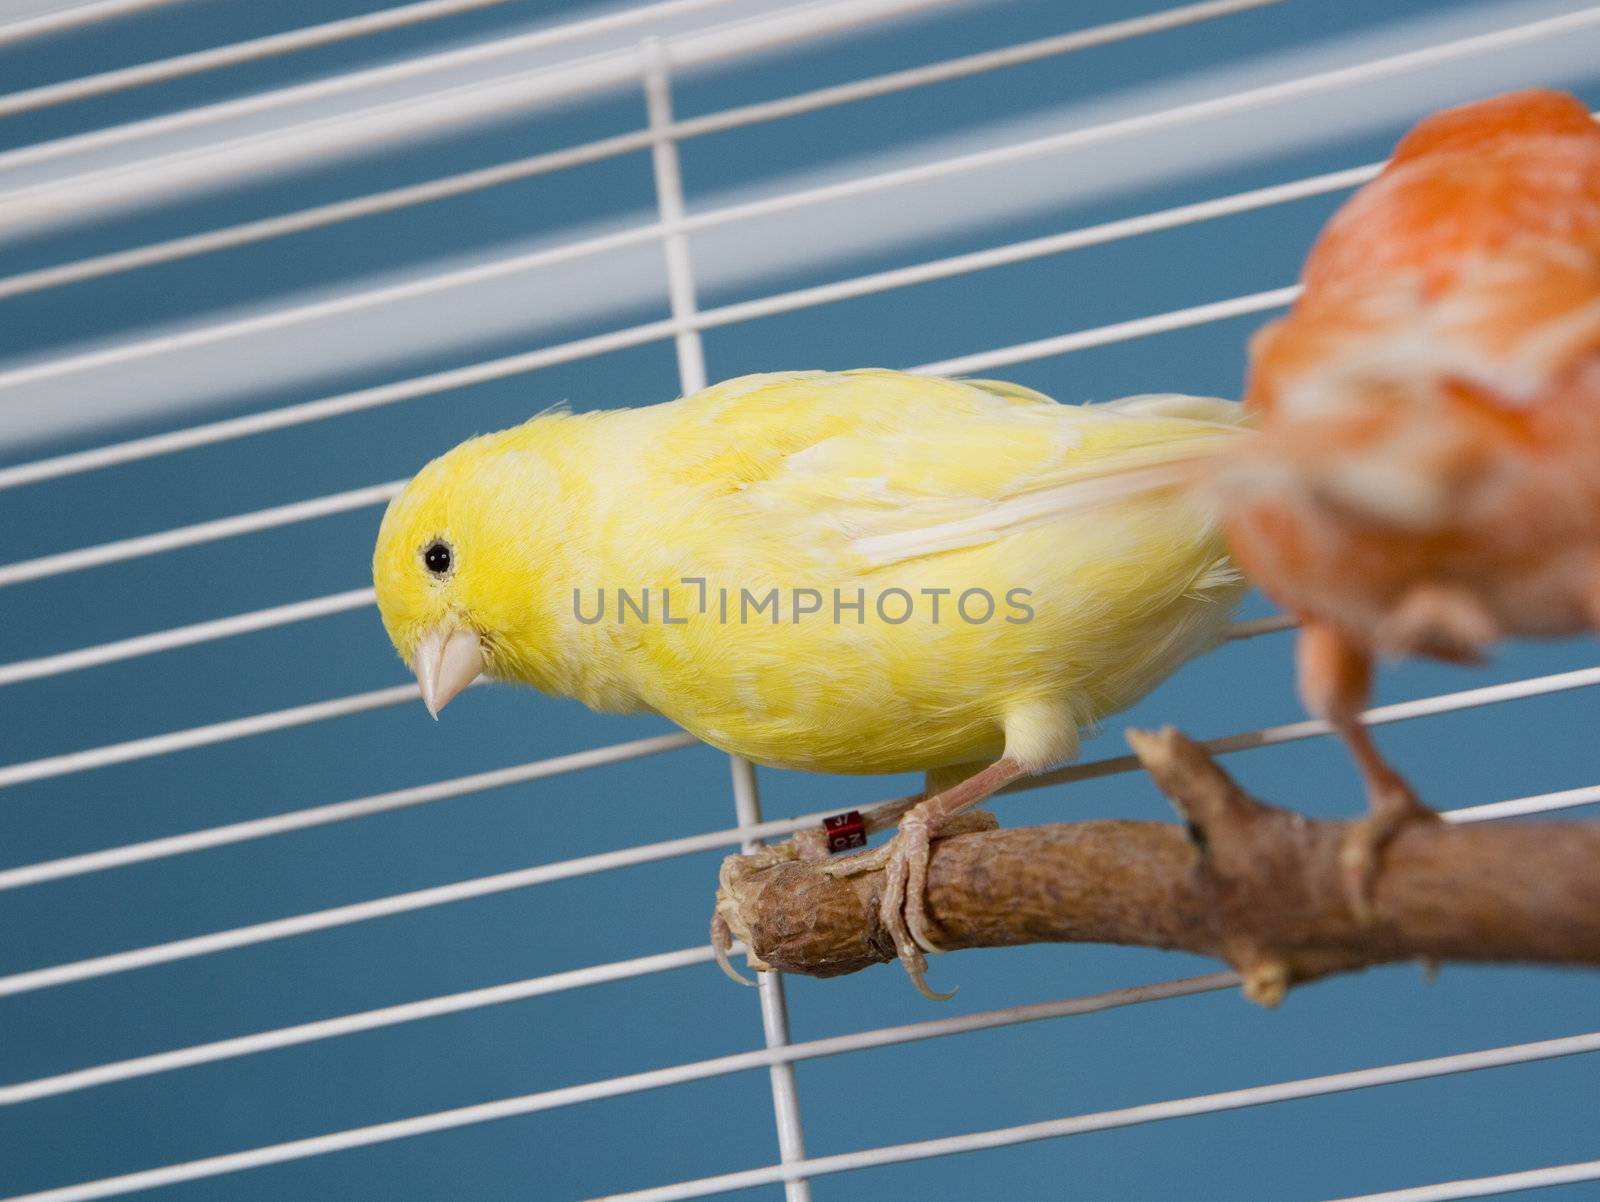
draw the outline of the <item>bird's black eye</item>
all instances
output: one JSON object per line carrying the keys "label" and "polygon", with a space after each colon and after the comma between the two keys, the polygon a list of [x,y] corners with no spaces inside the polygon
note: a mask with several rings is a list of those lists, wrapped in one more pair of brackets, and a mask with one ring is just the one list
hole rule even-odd
{"label": "bird's black eye", "polygon": [[453,562],[452,551],[448,544],[442,541],[435,541],[426,547],[423,552],[424,564],[428,571],[438,577],[443,577],[450,572]]}

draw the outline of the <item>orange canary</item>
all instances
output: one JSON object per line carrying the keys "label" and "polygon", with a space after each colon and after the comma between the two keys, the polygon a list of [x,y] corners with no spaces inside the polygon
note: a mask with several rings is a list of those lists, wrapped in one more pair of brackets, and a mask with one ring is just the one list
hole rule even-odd
{"label": "orange canary", "polygon": [[1254,336],[1246,399],[1261,433],[1233,459],[1224,482],[1231,547],[1245,572],[1300,620],[1298,680],[1303,701],[1350,744],[1368,789],[1370,813],[1346,842],[1343,868],[1353,906],[1366,913],[1380,849],[1408,820],[1434,817],[1379,755],[1361,721],[1375,656],[1419,656],[1473,663],[1502,636],[1561,636],[1600,628],[1600,133],[1583,104],[1563,93],[1530,89],[1447,110],[1424,120],[1403,139],[1381,175],[1351,198],[1329,222],[1305,263],[1302,294],[1290,313]]}

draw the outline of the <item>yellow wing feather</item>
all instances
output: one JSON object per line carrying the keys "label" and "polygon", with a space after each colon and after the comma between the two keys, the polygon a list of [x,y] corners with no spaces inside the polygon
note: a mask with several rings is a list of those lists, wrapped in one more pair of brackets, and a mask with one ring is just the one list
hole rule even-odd
{"label": "yellow wing feather", "polygon": [[[1086,480],[1128,480],[1139,469],[1205,454],[1238,432],[1238,407],[1226,402],[1152,396],[1105,406],[1063,406],[1028,390],[878,371],[747,377],[647,412],[643,459],[654,511],[648,538],[625,551],[682,615],[706,592],[760,597],[779,589],[777,622],[743,613],[683,628],[641,627],[633,633],[643,698],[707,740],[763,762],[841,771],[901,771],[998,754],[1010,712],[1047,701],[1069,708],[1074,728],[1123,707],[1219,633],[1242,587],[1226,561],[1214,523],[1181,494],[1141,486],[1121,495],[1073,493]],[[794,614],[794,590],[867,598],[868,618]],[[878,620],[871,600],[897,589],[922,604],[903,624]],[[997,606],[988,622],[969,622],[952,606],[973,589]],[[1019,590],[1032,615],[1026,623],[1005,602]],[[945,603],[935,622],[928,601],[937,594]],[[677,587],[684,576],[708,583]],[[1053,744],[1041,757],[1072,749]]]}

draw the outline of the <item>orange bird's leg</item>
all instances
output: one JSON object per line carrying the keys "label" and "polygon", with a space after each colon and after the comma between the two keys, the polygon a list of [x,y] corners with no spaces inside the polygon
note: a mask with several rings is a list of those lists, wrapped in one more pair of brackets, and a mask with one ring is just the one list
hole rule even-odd
{"label": "orange bird's leg", "polygon": [[1371,693],[1372,655],[1331,626],[1309,619],[1301,627],[1297,648],[1299,690],[1308,711],[1328,722],[1351,750],[1359,768],[1368,794],[1369,816],[1351,825],[1341,850],[1341,868],[1347,897],[1354,913],[1363,920],[1371,918],[1371,899],[1381,851],[1404,825],[1415,820],[1436,821],[1437,815],[1421,803],[1402,777],[1383,759],[1360,715]]}

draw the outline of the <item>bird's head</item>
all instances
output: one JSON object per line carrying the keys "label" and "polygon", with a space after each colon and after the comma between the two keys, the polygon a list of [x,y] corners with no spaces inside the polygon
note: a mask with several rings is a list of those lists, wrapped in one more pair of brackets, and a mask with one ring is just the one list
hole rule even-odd
{"label": "bird's head", "polygon": [[428,464],[389,505],[380,527],[373,560],[374,587],[382,620],[393,645],[417,677],[425,704],[433,715],[480,676],[517,677],[515,641],[529,626],[526,548],[526,497],[520,495],[527,476],[525,463],[503,434],[473,438]]}

